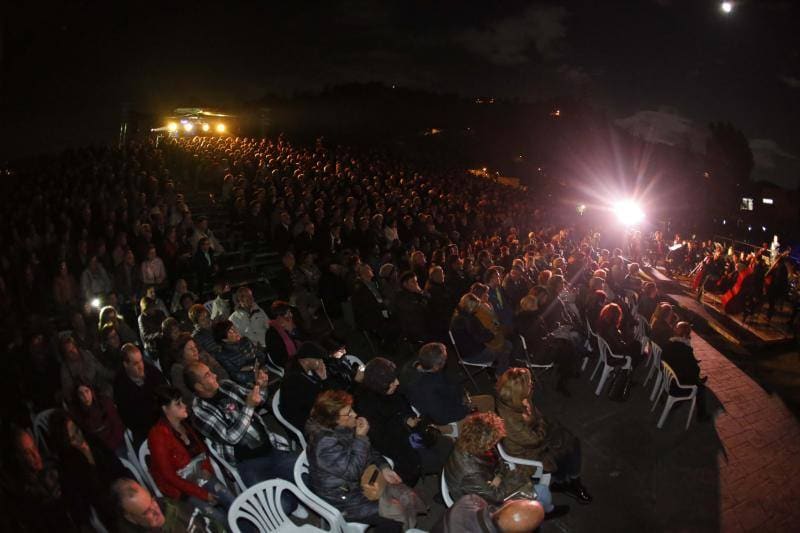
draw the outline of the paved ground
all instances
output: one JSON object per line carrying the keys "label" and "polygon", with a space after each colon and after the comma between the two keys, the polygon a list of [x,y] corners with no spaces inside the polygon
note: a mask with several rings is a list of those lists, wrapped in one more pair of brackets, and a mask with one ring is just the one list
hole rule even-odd
{"label": "paved ground", "polygon": [[[795,505],[800,495],[800,424],[779,398],[771,396],[702,338],[695,336],[693,342],[704,373],[709,376],[709,406],[717,414],[713,422],[697,423],[694,419],[688,431],[683,431],[689,406],[675,407],[661,431],[655,427],[663,402],[652,413],[648,397],[651,387],[638,386],[627,403],[619,403],[594,395],[594,387],[588,381],[592,366],[571,387],[572,397],[566,398],[554,392],[552,377],[545,376],[536,390],[535,400],[544,413],[557,419],[581,438],[584,456],[584,481],[596,499],[590,506],[579,506],[569,499],[556,494],[557,503],[571,504],[571,513],[560,520],[546,523],[542,529],[545,533],[560,531],[753,531],[796,531],[800,520],[800,506]],[[429,501],[438,490],[438,480],[431,476],[420,489]],[[433,504],[431,515],[420,522],[419,527],[428,528],[443,510],[441,505]],[[478,385],[483,391],[490,390],[489,380],[482,378]],[[646,375],[645,369],[638,369],[637,380],[640,384]]]}

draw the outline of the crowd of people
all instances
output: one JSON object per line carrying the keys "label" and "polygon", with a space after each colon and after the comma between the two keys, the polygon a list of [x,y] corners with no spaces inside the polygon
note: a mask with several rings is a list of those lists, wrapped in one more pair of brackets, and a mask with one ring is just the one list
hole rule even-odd
{"label": "crowd of people", "polygon": [[[487,531],[526,531],[569,510],[552,502],[553,491],[587,505],[593,498],[581,479],[581,441],[533,403],[534,364],[555,364],[558,391],[567,397],[585,358],[598,356],[590,332],[598,332],[614,354],[629,356],[636,367],[652,353],[634,335],[640,314],[682,383],[704,383],[691,351],[687,323],[678,323],[653,284],[643,281],[637,264],[624,261],[621,249],[602,249],[595,231],[553,225],[533,194],[462,174],[425,171],[382,154],[324,145],[301,149],[280,138],[195,137],[131,143],[124,148],[74,151],[17,172],[18,184],[3,197],[8,216],[0,265],[1,331],[10,360],[0,403],[8,453],[3,454],[2,498],[11,505],[2,518],[13,531],[83,531],[97,519],[110,530],[143,531],[184,523],[199,509],[210,529],[224,529],[236,485],[211,464],[219,458],[248,486],[273,477],[293,481],[298,452],[276,442],[269,396],[280,390],[280,413],[306,437],[310,488],[353,521],[370,524],[374,531],[400,531],[427,509],[413,490],[425,474],[443,474],[455,502],[435,530],[454,531],[477,519]],[[281,269],[270,274],[275,300],[259,303],[248,285],[232,288],[223,265],[242,242],[279,254]],[[461,382],[445,372],[449,356],[491,366],[497,378],[495,394],[470,397]],[[206,217],[193,217],[181,186],[212,192],[225,219],[212,230]],[[149,449],[148,470],[156,487],[140,486],[120,462],[145,443]],[[554,480],[548,486],[529,468],[509,469],[496,452],[499,442],[513,455],[541,461]],[[398,509],[386,510],[362,479],[370,464]],[[344,358],[351,336],[362,335],[372,348],[363,367]],[[282,502],[286,513],[301,518],[307,512],[288,492]],[[49,414],[46,431],[31,425],[42,412]]]}

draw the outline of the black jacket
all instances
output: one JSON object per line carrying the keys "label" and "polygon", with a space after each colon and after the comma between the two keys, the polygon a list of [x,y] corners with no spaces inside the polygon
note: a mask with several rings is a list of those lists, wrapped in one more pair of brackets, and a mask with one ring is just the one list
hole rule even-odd
{"label": "black jacket", "polygon": [[682,385],[696,385],[700,383],[700,368],[691,347],[679,341],[671,340],[665,344],[662,350],[662,360],[672,368],[681,384]]}
{"label": "black jacket", "polygon": [[460,421],[470,412],[465,400],[465,390],[461,384],[448,378],[444,370],[436,372],[426,372],[418,368],[417,361],[412,361],[404,369],[401,376],[401,389],[413,406],[419,410],[421,414],[427,416],[437,425],[442,425]]}
{"label": "black jacket", "polygon": [[[352,305],[355,321],[359,328],[365,329],[369,332],[381,332],[385,329],[388,319],[384,317],[384,312],[389,312],[386,304],[381,295],[381,301],[379,302],[373,293],[363,282],[359,280],[355,284],[355,288],[352,298]],[[376,291],[380,296],[380,292],[376,285]]]}
{"label": "black jacket", "polygon": [[156,402],[155,391],[157,386],[167,384],[161,372],[155,367],[145,362],[145,378],[142,386],[137,386],[127,375],[123,369],[118,372],[114,382],[114,400],[121,418],[126,427],[132,431],[136,448],[146,439],[149,431],[161,415],[161,411]]}
{"label": "black jacket", "polygon": [[393,309],[393,314],[400,326],[401,334],[411,341],[422,342],[426,342],[430,340],[429,322],[429,304],[428,297],[423,294],[415,293],[402,289],[394,296]]}
{"label": "black jacket", "polygon": [[366,418],[370,426],[368,437],[374,448],[382,454],[392,459],[395,463],[394,469],[407,485],[414,486],[418,480],[421,472],[421,464],[419,455],[411,446],[409,439],[410,432],[405,420],[415,416],[406,398],[399,392],[389,395],[383,395],[375,393],[362,386],[356,389],[354,409],[359,415]]}

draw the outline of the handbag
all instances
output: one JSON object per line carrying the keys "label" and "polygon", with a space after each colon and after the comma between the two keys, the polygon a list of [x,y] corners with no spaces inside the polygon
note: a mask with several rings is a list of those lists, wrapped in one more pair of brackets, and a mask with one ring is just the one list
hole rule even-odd
{"label": "handbag", "polygon": [[618,369],[620,368],[614,370],[611,381],[611,385],[609,389],[608,396],[610,400],[621,402],[627,401],[630,395],[633,382],[632,379],[632,369]]}
{"label": "handbag", "polygon": [[367,499],[371,501],[378,501],[386,488],[386,481],[377,466],[373,464],[369,464],[362,474],[360,483],[361,483],[362,492]]}

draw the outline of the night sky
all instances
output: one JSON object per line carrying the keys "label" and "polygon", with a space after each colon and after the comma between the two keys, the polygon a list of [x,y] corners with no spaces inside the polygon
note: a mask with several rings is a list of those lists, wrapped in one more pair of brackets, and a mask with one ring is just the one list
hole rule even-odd
{"label": "night sky", "polygon": [[355,81],[373,81],[471,96],[520,97],[528,101],[564,95],[586,99],[626,123],[636,123],[642,111],[655,129],[677,122],[701,127],[711,120],[730,120],[750,138],[759,171],[773,165],[786,184],[793,184],[800,150],[800,37],[800,1],[750,0],[736,2],[732,14],[724,15],[714,0],[652,0],[569,2],[474,1],[212,2],[33,2],[9,0],[2,23],[2,158],[109,138],[117,126],[122,101],[130,101],[135,109],[161,112],[192,101],[221,106],[253,100],[268,92],[284,94]]}

